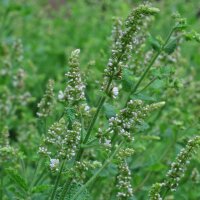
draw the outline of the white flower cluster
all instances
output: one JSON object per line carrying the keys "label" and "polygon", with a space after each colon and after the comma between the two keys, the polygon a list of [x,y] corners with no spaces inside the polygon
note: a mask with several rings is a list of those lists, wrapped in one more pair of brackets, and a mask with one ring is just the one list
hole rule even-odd
{"label": "white flower cluster", "polygon": [[47,85],[47,88],[45,93],[42,99],[38,105],[39,111],[37,113],[38,117],[46,117],[50,115],[51,114],[54,101],[54,81],[50,79]]}
{"label": "white flower cluster", "polygon": [[149,200],[163,200],[163,199],[160,194],[161,187],[164,185],[161,183],[155,183],[152,187],[149,194]]}
{"label": "white flower cluster", "polygon": [[118,94],[119,94],[119,90],[118,87],[113,87],[112,92],[113,97],[114,99],[117,98]]}
{"label": "white flower cluster", "polygon": [[168,189],[166,190],[176,191],[176,189],[178,186],[181,179],[184,175],[187,168],[188,163],[189,164],[192,157],[193,153],[195,153],[198,147],[199,149],[200,145],[200,136],[197,136],[190,140],[189,140],[185,148],[181,150],[176,159],[176,161],[171,164],[171,169],[168,171],[166,180],[161,183],[157,183],[153,185],[149,193],[150,200],[162,200],[161,196],[160,195],[160,191],[162,187]]}
{"label": "white flower cluster", "polygon": [[25,71],[21,68],[20,68],[15,76],[13,76],[13,83],[12,81],[13,86],[20,89],[23,88],[25,83],[24,84],[25,75],[26,77]]}
{"label": "white flower cluster", "polygon": [[58,171],[59,169],[59,159],[50,159],[50,169],[53,171]]}
{"label": "white flower cluster", "polygon": [[77,161],[74,167],[73,166],[73,170],[72,168],[70,172],[72,174],[74,174],[74,179],[76,179],[76,181],[82,181],[86,178],[86,174],[89,170],[93,170],[97,168],[100,168],[102,166],[101,162],[95,161],[91,162],[93,161],[82,160],[84,161]]}
{"label": "white flower cluster", "polygon": [[197,184],[199,184],[200,182],[200,174],[198,169],[196,168],[195,167],[192,171],[191,176],[190,176],[193,182]]}
{"label": "white flower cluster", "polygon": [[23,61],[24,57],[24,52],[22,43],[21,39],[17,39],[14,43],[13,45],[13,49],[15,53],[15,57],[16,61],[21,62]]}
{"label": "white flower cluster", "polygon": [[69,129],[66,125],[65,119],[61,119],[59,122],[55,122],[50,128],[48,131],[48,134],[46,138],[44,138],[43,144],[39,149],[39,153],[46,154],[44,155],[56,158],[65,158],[69,160],[73,158],[75,155],[78,148],[79,142],[80,144],[81,125],[78,121],[74,121],[71,128]]}
{"label": "white flower cluster", "polygon": [[171,191],[175,191],[181,179],[184,175],[187,168],[188,163],[189,164],[192,157],[192,154],[195,152],[196,148],[200,146],[200,137],[198,136],[196,136],[196,137],[188,141],[188,143],[185,148],[181,150],[176,159],[176,161],[171,164],[171,169],[168,171],[165,185],[171,189]]}
{"label": "white flower cluster", "polygon": [[116,17],[112,20],[114,21],[114,25],[112,31],[112,38],[114,44],[120,36],[121,37],[123,32],[122,31],[122,27],[123,23],[121,19],[117,17]]}
{"label": "white flower cluster", "polygon": [[64,91],[64,92],[60,90],[58,94],[58,100],[61,101],[66,101],[68,105],[73,106],[75,107],[73,108],[78,108],[82,115],[86,114],[87,115],[90,111],[90,107],[87,105],[85,95],[85,85],[82,80],[81,78],[81,74],[79,68],[80,63],[79,62],[79,57],[80,51],[79,49],[75,49],[77,50],[72,51],[71,55],[69,59],[69,70],[65,75],[67,78],[67,85]]}
{"label": "white flower cluster", "polygon": [[105,74],[104,81],[106,83],[102,84],[105,86],[108,80],[108,77],[112,77],[121,78],[121,75],[122,67],[125,67],[127,63],[130,58],[132,49],[133,49],[133,36],[139,31],[141,26],[142,26],[142,22],[146,16],[153,15],[158,12],[158,10],[154,8],[152,8],[146,5],[141,5],[143,6],[140,6],[134,10],[132,12],[126,20],[125,23],[125,30],[117,31],[119,34],[117,35],[118,37],[115,42],[112,49],[111,56],[109,60],[107,65],[108,67],[104,70]]}
{"label": "white flower cluster", "polygon": [[126,162],[122,162],[118,167],[119,169],[119,173],[117,177],[117,184],[116,186],[118,191],[117,196],[120,199],[129,198],[127,197],[132,197],[133,195],[133,190],[131,184],[131,173],[128,166]]}
{"label": "white flower cluster", "polygon": [[15,163],[19,158],[19,153],[18,149],[11,146],[9,140],[9,131],[7,125],[5,128],[4,126],[0,133],[0,154],[1,158],[0,160],[0,164],[2,167],[4,163],[5,164],[7,163],[10,167],[11,163]]}
{"label": "white flower cluster", "polygon": [[103,133],[103,132],[102,128],[99,128],[98,130],[98,134],[99,144],[103,145],[104,146],[106,150],[110,150],[111,146],[112,146],[111,143],[111,135],[106,134],[105,136]]}
{"label": "white flower cluster", "polygon": [[67,86],[63,93],[62,91],[59,91],[58,98],[60,100],[65,100],[70,104],[72,105],[77,103],[81,101],[85,101],[85,92],[84,94],[85,87],[84,83],[82,81],[80,72],[79,68],[80,62],[79,64],[79,59],[80,49],[75,49],[77,50],[72,51],[71,55],[69,59],[69,71],[65,74],[67,78]]}
{"label": "white flower cluster", "polygon": [[107,132],[117,134],[122,136],[129,140],[129,141],[134,140],[134,138],[131,134],[132,130],[134,130],[138,124],[139,125],[140,125],[142,121],[148,114],[154,110],[159,108],[163,106],[166,103],[162,102],[156,103],[148,105],[144,105],[142,101],[140,100],[130,100],[127,105],[127,107],[121,110],[119,114],[118,113],[115,117],[111,117],[109,120],[109,127],[107,131]]}
{"label": "white flower cluster", "polygon": [[117,155],[117,159],[121,162],[122,161],[126,158],[132,156],[134,153],[135,152],[133,148],[126,148],[128,147],[120,149]]}

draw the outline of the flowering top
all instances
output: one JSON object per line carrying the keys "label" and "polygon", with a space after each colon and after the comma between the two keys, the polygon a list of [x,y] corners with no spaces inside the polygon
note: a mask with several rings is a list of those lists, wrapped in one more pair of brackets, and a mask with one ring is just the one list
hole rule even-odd
{"label": "flowering top", "polygon": [[176,161],[171,164],[171,168],[168,172],[167,174],[167,178],[165,184],[167,187],[171,189],[171,191],[175,191],[182,177],[183,177],[186,170],[188,164],[189,164],[192,157],[192,155],[196,150],[196,148],[200,147],[200,137],[198,136],[196,136],[196,137],[188,141],[188,143],[185,148],[181,150],[176,159]]}
{"label": "flowering top", "polygon": [[131,184],[131,172],[126,162],[122,162],[118,167],[119,171],[119,173],[117,177],[117,184],[116,186],[118,191],[117,196],[119,200],[127,199],[128,197],[132,197],[133,195],[133,190]]}
{"label": "flowering top", "polygon": [[59,159],[50,159],[50,169],[53,171],[58,171],[59,163]]}
{"label": "flowering top", "polygon": [[81,125],[79,122],[75,121],[73,123],[71,129],[68,129],[68,128],[64,119],[62,119],[58,122],[55,122],[50,128],[48,131],[48,135],[47,136],[44,140],[42,145],[39,150],[39,152],[46,155],[47,156],[55,158],[55,159],[60,158],[67,158],[68,160],[72,159],[75,155],[77,149],[80,142]]}
{"label": "flowering top", "polygon": [[160,193],[161,192],[161,188],[166,188],[168,192],[168,190],[175,191],[178,186],[181,179],[184,175],[187,168],[188,163],[189,164],[192,157],[192,155],[200,145],[200,136],[197,136],[190,140],[189,140],[185,148],[181,150],[176,159],[176,161],[171,164],[171,169],[168,171],[166,180],[165,180],[161,183],[157,183],[153,185],[149,193],[150,200],[162,200]]}
{"label": "flowering top", "polygon": [[21,39],[18,39],[14,42],[13,47],[13,48],[15,52],[15,56],[14,56],[16,61],[20,63],[21,62],[22,62],[24,58],[24,54],[23,45]]}
{"label": "flowering top", "polygon": [[129,140],[133,140],[133,138],[131,135],[131,131],[133,131],[136,127],[137,125],[141,124],[142,120],[152,111],[161,107],[166,103],[162,102],[161,102],[148,105],[144,105],[142,101],[140,100],[130,100],[127,105],[127,107],[121,110],[119,114],[118,113],[115,117],[111,117],[109,120],[109,125],[108,132],[112,131],[113,132],[124,137]]}
{"label": "flowering top", "polygon": [[81,75],[79,69],[79,55],[80,51],[81,50],[77,49],[72,52],[70,57],[69,60],[69,72],[65,74],[67,78],[67,86],[64,92],[64,97],[70,105],[76,104],[81,101],[85,101],[85,92],[84,94],[85,86],[81,79]]}
{"label": "flowering top", "polygon": [[152,187],[150,192],[149,195],[149,199],[152,200],[162,200],[163,199],[160,194],[160,192],[162,185],[161,183],[155,183]]}
{"label": "flowering top", "polygon": [[120,77],[121,75],[121,67],[126,65],[127,61],[129,60],[130,54],[131,51],[133,47],[132,45],[133,41],[133,37],[138,31],[142,25],[143,24],[142,22],[145,17],[148,16],[156,14],[159,10],[155,8],[150,7],[146,5],[143,5],[133,10],[126,20],[125,23],[125,30],[121,31],[118,30],[118,37],[115,42],[113,46],[111,57],[108,62],[108,68],[105,69],[105,76],[108,77],[114,77],[112,76]]}
{"label": "flowering top", "polygon": [[16,165],[17,167],[17,160],[22,156],[17,148],[12,147],[9,141],[9,132],[8,127],[5,127],[1,130],[0,135],[0,157],[1,157],[0,161],[0,165],[7,164],[10,166],[11,163]]}
{"label": "flowering top", "polygon": [[39,111],[37,113],[38,117],[46,117],[51,114],[53,104],[54,100],[54,93],[53,89],[54,85],[54,81],[53,80],[49,80],[46,91],[42,99],[38,105]]}

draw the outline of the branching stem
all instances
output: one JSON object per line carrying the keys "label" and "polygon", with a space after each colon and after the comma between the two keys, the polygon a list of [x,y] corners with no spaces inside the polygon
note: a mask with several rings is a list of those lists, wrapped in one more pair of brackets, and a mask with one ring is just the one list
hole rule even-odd
{"label": "branching stem", "polygon": [[149,64],[146,68],[144,72],[138,81],[135,86],[131,91],[128,96],[127,100],[126,101],[126,106],[127,104],[130,99],[131,95],[135,93],[142,82],[151,68],[154,64],[157,59],[164,49],[165,47],[168,43],[175,29],[174,27],[170,32],[164,43],[160,49],[154,56]]}
{"label": "branching stem", "polygon": [[106,160],[100,169],[85,183],[78,191],[73,197],[71,200],[76,200],[77,198],[81,193],[82,192],[95,180],[98,176],[107,166],[112,160],[115,156],[121,147],[123,143],[123,140],[113,152],[110,157]]}

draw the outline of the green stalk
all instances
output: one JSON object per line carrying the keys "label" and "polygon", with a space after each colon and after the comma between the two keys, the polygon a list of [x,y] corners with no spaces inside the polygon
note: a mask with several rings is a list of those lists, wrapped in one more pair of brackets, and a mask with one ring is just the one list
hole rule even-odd
{"label": "green stalk", "polygon": [[[99,101],[97,109],[93,117],[88,129],[85,137],[83,141],[83,144],[86,144],[88,140],[89,139],[93,128],[98,116],[101,109],[106,99],[106,97],[105,95],[109,93],[110,89],[110,86],[113,80],[115,73],[114,69],[112,73],[112,74],[109,79],[105,90],[105,94],[102,95]],[[63,200],[65,196],[66,192],[67,192],[72,180],[72,178],[71,178],[65,182],[64,186],[62,191],[60,200]],[[83,148],[80,148],[78,152],[74,163],[80,160],[83,154],[84,150]],[[116,65],[117,67],[119,63],[121,59],[121,58],[125,51],[125,47],[127,46],[128,42],[127,40],[124,46],[122,54],[119,57],[117,61]]]}
{"label": "green stalk", "polygon": [[157,78],[156,76],[155,78],[154,78],[145,86],[143,86],[145,87],[140,90],[134,93],[135,95],[140,93],[150,86]]}
{"label": "green stalk", "polygon": [[131,94],[134,94],[137,90],[140,85],[146,76],[150,69],[153,65],[159,56],[162,52],[169,41],[175,29],[174,27],[170,32],[164,43],[160,49],[154,56],[149,64],[146,68],[144,72],[138,81],[134,88],[133,88],[128,96],[127,100],[126,101],[126,106],[127,104],[130,99]]}
{"label": "green stalk", "polygon": [[100,169],[85,183],[87,184],[84,184],[72,198],[71,200],[76,200],[79,195],[93,182],[104,169],[105,168],[106,168],[109,163],[110,165],[110,163],[117,153],[121,147],[123,143],[123,141],[122,141],[111,155],[104,163]]}
{"label": "green stalk", "polygon": [[61,178],[62,171],[64,167],[64,163],[66,162],[63,161],[58,174],[56,180],[52,194],[50,198],[50,200],[53,200],[55,196],[57,188],[59,184],[60,176]]}
{"label": "green stalk", "polygon": [[[104,102],[105,102],[106,98],[105,96],[102,96],[99,103],[98,107],[94,115],[94,117],[93,117],[87,132],[86,136],[83,141],[83,144],[85,144],[88,140],[90,136],[92,130],[97,118],[100,111],[102,107]],[[61,195],[60,200],[64,200],[66,194],[68,190],[72,180],[74,179],[71,178],[67,180],[64,185],[63,188]],[[85,149],[80,147],[79,151],[78,151],[74,164],[75,162],[80,160],[83,153]],[[108,86],[107,84],[107,88],[109,88],[111,82],[109,80]]]}
{"label": "green stalk", "polygon": [[[100,99],[97,110],[89,126],[88,131],[87,130],[86,136],[83,142],[85,144],[88,140],[90,136],[92,130],[98,116],[99,112],[101,109],[106,99],[106,98],[105,94],[107,94],[108,94],[110,90],[110,86],[112,82],[116,72],[115,71],[114,69],[112,73],[112,74],[109,79],[105,90],[104,92],[106,93],[101,97]],[[125,52],[126,47],[128,43],[128,42],[127,40],[124,46],[123,50],[121,54],[118,58],[117,61],[116,65],[117,67],[119,63],[122,57],[122,56]],[[81,155],[78,155],[79,160],[81,157],[83,152],[81,149],[82,153],[79,154]]]}
{"label": "green stalk", "polygon": [[97,118],[100,111],[106,99],[106,97],[104,96],[102,97],[101,97],[99,105],[96,111],[95,115],[94,115],[89,127],[86,135],[83,142],[85,144],[88,140],[90,136],[90,134],[92,130]]}
{"label": "green stalk", "polygon": [[41,180],[44,176],[46,171],[46,168],[44,168],[36,180],[34,181],[33,186],[36,186]]}

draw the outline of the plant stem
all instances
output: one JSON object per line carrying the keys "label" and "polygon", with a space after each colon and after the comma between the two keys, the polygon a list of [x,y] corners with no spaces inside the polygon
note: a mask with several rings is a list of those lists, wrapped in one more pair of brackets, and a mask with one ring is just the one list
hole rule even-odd
{"label": "plant stem", "polygon": [[[109,93],[110,89],[110,86],[112,82],[116,72],[114,69],[115,69],[113,66],[113,70],[111,76],[110,76],[104,92],[105,92],[100,99],[96,113],[95,113],[93,118],[90,124],[85,138],[83,142],[85,144],[88,140],[90,136],[92,130],[98,116],[99,112],[101,109],[106,99],[106,96],[105,95]],[[124,45],[124,46],[123,50],[121,54],[118,58],[116,64],[115,63],[116,67],[117,67],[122,57],[122,56],[125,52],[126,47],[128,43],[128,41],[126,41]],[[82,152],[80,155],[80,159],[81,158]]]}
{"label": "plant stem", "polygon": [[[89,139],[93,128],[98,116],[101,109],[106,99],[106,97],[105,95],[109,93],[110,89],[110,86],[116,73],[114,69],[112,73],[112,74],[109,78],[108,82],[104,91],[106,93],[102,95],[99,101],[97,109],[92,119],[88,129],[85,137],[83,141],[83,144],[86,144],[88,140]],[[61,198],[59,199],[63,200],[66,193],[71,183],[72,179],[71,177],[69,180],[65,182],[63,192],[62,190]],[[80,148],[75,159],[75,162],[80,160],[83,154],[84,150],[84,149],[80,147]],[[123,49],[122,53],[118,58],[116,65],[117,67],[119,63],[123,54],[125,53],[125,47],[127,46],[128,42],[127,40],[126,42]]]}
{"label": "plant stem", "polygon": [[77,198],[81,193],[82,192],[95,180],[105,167],[107,167],[107,166],[112,160],[117,153],[121,147],[123,143],[123,140],[114,151],[111,155],[104,163],[100,169],[84,184],[79,190],[72,198],[71,200],[76,200]]}
{"label": "plant stem", "polygon": [[102,97],[101,97],[99,105],[95,113],[95,115],[94,115],[92,120],[90,124],[86,135],[83,142],[85,144],[88,140],[90,136],[90,134],[92,130],[97,118],[100,111],[106,99],[106,97],[104,96]]}
{"label": "plant stem", "polygon": [[135,95],[140,93],[150,86],[157,78],[158,77],[154,77],[146,86],[143,87],[145,88],[143,88],[137,92],[134,93]]}
{"label": "plant stem", "polygon": [[[83,144],[86,144],[90,136],[92,130],[96,121],[100,111],[106,99],[106,96],[102,95],[100,99],[98,105],[97,109],[92,119],[88,129],[85,137],[83,141]],[[66,181],[63,187],[63,189],[61,195],[60,200],[63,200],[65,196],[65,194],[66,194],[73,179],[71,177],[70,179]],[[81,148],[80,146],[80,148],[75,159],[74,164],[75,162],[80,160],[83,154],[84,150],[84,148]],[[113,72],[113,77],[112,75],[108,81],[105,91],[105,93],[108,93],[110,86],[111,85],[114,74]]]}
{"label": "plant stem", "polygon": [[62,163],[58,174],[56,180],[52,194],[50,198],[50,200],[53,200],[55,196],[56,192],[59,182],[61,176],[65,161],[62,162]]}
{"label": "plant stem", "polygon": [[144,72],[136,84],[134,88],[133,88],[128,96],[127,100],[126,101],[126,106],[127,104],[130,99],[131,94],[134,94],[137,90],[140,85],[149,71],[150,69],[153,65],[161,53],[162,52],[169,41],[175,29],[174,27],[170,32],[164,43],[160,49],[154,56],[149,64],[146,68]]}
{"label": "plant stem", "polygon": [[34,180],[33,186],[36,186],[44,176],[45,174],[46,169],[45,167],[42,171],[42,172],[35,181]]}
{"label": "plant stem", "polygon": [[[39,159],[35,170],[33,175],[32,180],[30,184],[30,189],[29,187],[30,191],[31,191],[31,190],[35,184],[33,183],[36,183],[36,175],[38,174],[39,168],[42,162],[41,159]],[[41,175],[39,177],[44,174],[42,172]],[[37,180],[38,180],[38,179],[37,178]]]}

